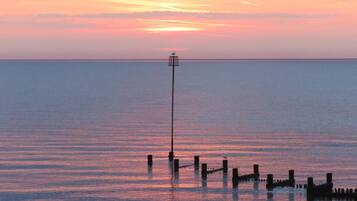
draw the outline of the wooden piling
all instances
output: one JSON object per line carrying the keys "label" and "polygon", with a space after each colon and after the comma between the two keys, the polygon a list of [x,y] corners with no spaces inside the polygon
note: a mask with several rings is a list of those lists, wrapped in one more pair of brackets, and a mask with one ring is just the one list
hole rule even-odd
{"label": "wooden piling", "polygon": [[201,174],[203,178],[206,178],[207,176],[207,164],[205,163],[204,162],[201,166]]}
{"label": "wooden piling", "polygon": [[313,177],[308,177],[307,182],[307,195],[308,199],[309,199],[313,198],[314,186],[314,184]]}
{"label": "wooden piling", "polygon": [[289,170],[289,182],[291,187],[295,186],[295,183],[294,170]]}
{"label": "wooden piling", "polygon": [[239,179],[238,172],[238,168],[233,168],[232,183],[233,187],[237,187],[238,185],[238,179],[239,181],[238,177]]}
{"label": "wooden piling", "polygon": [[267,182],[266,187],[269,191],[273,189],[274,180],[273,179],[273,174],[268,174],[267,177]]}
{"label": "wooden piling", "polygon": [[194,156],[194,165],[195,169],[199,169],[199,156]]}
{"label": "wooden piling", "polygon": [[313,188],[314,186],[313,177],[308,177],[307,184],[308,188]]}
{"label": "wooden piling", "polygon": [[152,166],[153,164],[153,156],[152,155],[148,155],[147,158],[148,166]]}
{"label": "wooden piling", "polygon": [[312,189],[314,186],[313,177],[308,177],[307,183],[307,187],[308,189]]}
{"label": "wooden piling", "polygon": [[326,176],[326,183],[328,184],[332,184],[333,183],[332,178],[332,173],[327,173]]}
{"label": "wooden piling", "polygon": [[174,159],[174,172],[177,173],[179,172],[179,166],[180,168],[179,163],[179,159]]}
{"label": "wooden piling", "polygon": [[259,180],[260,175],[259,170],[259,165],[258,164],[254,164],[253,168],[254,174],[254,178],[256,181]]}
{"label": "wooden piling", "polygon": [[223,160],[223,173],[226,174],[228,173],[228,160]]}

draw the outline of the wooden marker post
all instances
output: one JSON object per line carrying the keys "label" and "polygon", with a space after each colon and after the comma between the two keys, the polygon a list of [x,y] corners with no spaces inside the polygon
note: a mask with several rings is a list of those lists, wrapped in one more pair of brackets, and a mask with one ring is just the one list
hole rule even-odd
{"label": "wooden marker post", "polygon": [[175,90],[175,67],[179,66],[179,57],[174,53],[173,52],[169,59],[169,66],[173,67],[172,68],[172,89],[171,93],[172,97],[171,106],[171,149],[169,153],[169,160],[171,161],[173,160],[175,156],[174,155],[174,108],[175,98],[174,94]]}

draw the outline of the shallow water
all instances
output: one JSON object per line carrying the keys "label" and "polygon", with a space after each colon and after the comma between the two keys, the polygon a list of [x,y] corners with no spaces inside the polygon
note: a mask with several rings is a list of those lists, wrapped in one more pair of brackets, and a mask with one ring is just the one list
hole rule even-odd
{"label": "shallow water", "polygon": [[[0,200],[189,200],[306,200],[305,191],[296,189],[277,189],[270,195],[265,189],[265,183],[255,183],[251,182],[240,184],[238,189],[232,189],[230,171],[227,177],[219,173],[209,176],[207,183],[202,182],[199,175],[192,167],[180,170],[179,178],[174,178],[170,172],[167,157],[170,139],[170,69],[165,62],[67,61],[1,61],[0,69]],[[306,183],[307,176],[313,176],[317,183],[324,182],[326,172],[334,173],[334,183],[336,187],[357,187],[357,94],[357,61],[349,60],[266,61],[262,60],[238,61],[184,61],[177,70],[175,151],[182,165],[193,163],[193,156],[197,155],[212,168],[221,166],[223,157],[229,157],[229,168],[238,167],[240,174],[251,173],[253,164],[259,163],[262,179],[269,173],[280,179],[287,178],[288,170],[295,169],[297,183]],[[152,171],[147,168],[146,155],[150,153],[154,155],[154,165]]]}

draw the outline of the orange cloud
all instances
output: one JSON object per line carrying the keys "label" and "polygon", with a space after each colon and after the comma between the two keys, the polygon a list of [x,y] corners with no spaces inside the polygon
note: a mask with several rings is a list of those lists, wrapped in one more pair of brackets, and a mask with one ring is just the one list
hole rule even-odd
{"label": "orange cloud", "polygon": [[136,29],[138,30],[142,30],[156,33],[165,32],[191,32],[207,30],[207,29],[212,28],[219,26],[224,26],[224,24],[207,23],[203,22],[199,22],[184,20],[145,20],[147,26],[148,27]]}

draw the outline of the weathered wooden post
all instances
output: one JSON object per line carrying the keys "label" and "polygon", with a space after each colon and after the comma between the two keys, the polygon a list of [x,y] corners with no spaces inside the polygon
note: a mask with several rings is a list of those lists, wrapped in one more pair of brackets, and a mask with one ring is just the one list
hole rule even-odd
{"label": "weathered wooden post", "polygon": [[289,170],[289,181],[290,187],[294,187],[295,185],[294,170]]}
{"label": "weathered wooden post", "polygon": [[174,172],[177,173],[179,172],[179,159],[174,159]]}
{"label": "weathered wooden post", "polygon": [[206,178],[207,176],[207,164],[205,163],[204,162],[201,166],[201,174],[203,178]]}
{"label": "weathered wooden post", "polygon": [[199,169],[199,156],[194,156],[194,165],[195,169]]}
{"label": "weathered wooden post", "polygon": [[232,177],[232,181],[233,187],[237,187],[238,185],[238,168],[233,168],[233,172],[232,170],[233,174]]}
{"label": "weathered wooden post", "polygon": [[223,160],[223,173],[226,174],[228,173],[228,160]]}
{"label": "weathered wooden post", "polygon": [[332,177],[332,173],[327,173],[326,176],[326,183],[328,184],[332,184],[333,182]]}
{"label": "weathered wooden post", "polygon": [[254,178],[256,181],[259,180],[260,175],[259,170],[259,165],[258,164],[254,164],[253,168],[254,170]]}
{"label": "weathered wooden post", "polygon": [[328,193],[332,193],[333,191],[333,186],[332,173],[327,173],[326,176],[326,181],[328,188]]}
{"label": "weathered wooden post", "polygon": [[153,164],[153,156],[152,155],[148,155],[147,158],[148,166],[152,166]]}
{"label": "weathered wooden post", "polygon": [[313,177],[308,177],[307,182],[307,194],[308,200],[311,200],[314,196],[313,197],[314,191],[314,184]]}
{"label": "weathered wooden post", "polygon": [[314,186],[313,177],[308,177],[307,187],[308,189],[312,189]]}
{"label": "weathered wooden post", "polygon": [[273,179],[273,174],[268,174],[267,177],[267,182],[266,187],[269,191],[273,189],[274,180]]}

